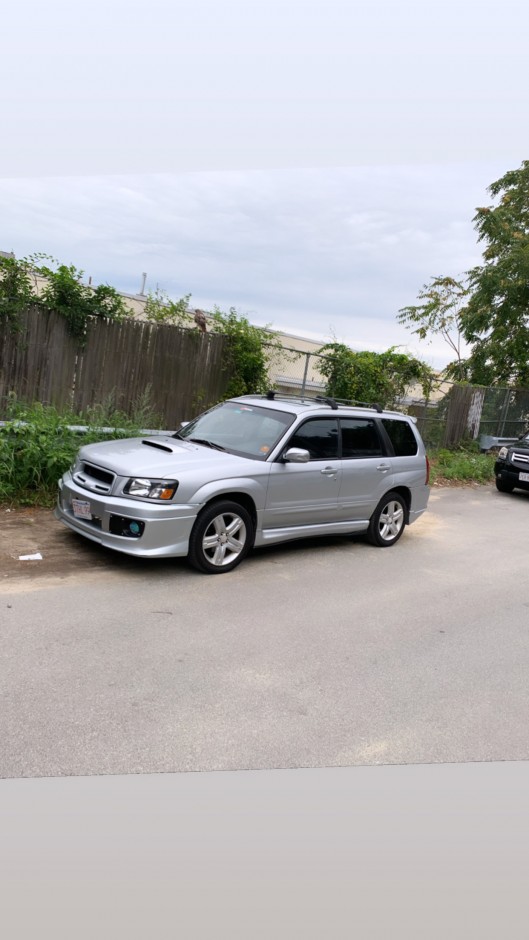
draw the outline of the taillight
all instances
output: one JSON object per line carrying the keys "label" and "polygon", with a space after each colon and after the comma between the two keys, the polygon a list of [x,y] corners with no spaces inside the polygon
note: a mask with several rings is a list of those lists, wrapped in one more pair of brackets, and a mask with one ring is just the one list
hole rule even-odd
{"label": "taillight", "polygon": [[425,485],[429,485],[430,471],[430,464],[427,455],[426,456],[426,474]]}

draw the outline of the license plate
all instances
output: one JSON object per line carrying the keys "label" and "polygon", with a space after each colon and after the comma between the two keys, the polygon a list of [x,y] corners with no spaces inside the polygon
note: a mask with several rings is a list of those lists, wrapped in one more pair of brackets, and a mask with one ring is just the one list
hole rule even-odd
{"label": "license plate", "polygon": [[529,482],[529,473],[524,472],[520,472],[519,475],[519,480],[522,482]]}
{"label": "license plate", "polygon": [[72,507],[74,515],[79,518],[84,519],[91,520],[92,518],[90,503],[87,501],[75,499],[72,499]]}

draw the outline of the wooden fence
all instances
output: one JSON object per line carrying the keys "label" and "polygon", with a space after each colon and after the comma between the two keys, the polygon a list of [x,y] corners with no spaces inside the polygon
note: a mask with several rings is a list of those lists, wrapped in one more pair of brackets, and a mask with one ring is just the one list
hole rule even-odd
{"label": "wooden fence", "polygon": [[483,405],[486,389],[477,387],[454,385],[450,391],[448,412],[446,418],[443,445],[449,447],[459,444],[464,438],[477,440],[479,432]]}
{"label": "wooden fence", "polygon": [[4,324],[0,325],[0,404],[10,392],[25,401],[52,404],[60,408],[68,407],[77,412],[112,399],[116,407],[130,415],[140,396],[149,391],[149,404],[162,421],[163,427],[171,429],[223,398],[229,377],[224,368],[226,338],[218,334],[203,334],[198,331],[136,321],[112,321],[94,320],[89,326],[86,344],[83,348],[69,335],[65,321],[57,314],[32,307],[21,317],[21,331],[14,333]]}

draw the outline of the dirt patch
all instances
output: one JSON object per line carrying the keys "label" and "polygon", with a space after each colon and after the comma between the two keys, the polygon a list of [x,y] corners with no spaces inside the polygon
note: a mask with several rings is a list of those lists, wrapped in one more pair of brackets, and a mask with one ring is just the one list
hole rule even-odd
{"label": "dirt patch", "polygon": [[[87,541],[78,537],[55,519],[51,510],[39,508],[10,509],[0,506],[0,590],[26,585],[29,589],[32,584],[44,578],[69,579],[87,570],[96,571],[107,567],[107,553],[99,551]],[[21,560],[20,556],[36,554],[40,552],[41,560]]]}
{"label": "dirt patch", "polygon": [[[138,558],[114,551],[73,532],[54,518],[52,510],[35,507],[29,508],[10,508],[0,505],[0,594],[30,591],[67,582],[99,582],[114,578],[143,578],[147,571],[160,573],[166,570],[171,571],[175,560],[147,559]],[[40,560],[22,560],[20,556],[38,554],[42,556]]]}

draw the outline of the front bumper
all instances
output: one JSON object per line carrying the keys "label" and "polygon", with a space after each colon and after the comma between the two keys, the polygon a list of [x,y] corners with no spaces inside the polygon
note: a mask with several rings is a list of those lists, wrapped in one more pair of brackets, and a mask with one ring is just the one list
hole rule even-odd
{"label": "front bumper", "polygon": [[520,480],[519,476],[520,472],[528,472],[527,466],[523,471],[520,471],[512,466],[512,465],[497,461],[494,468],[496,477],[499,477],[504,483],[516,488],[529,491],[529,481]]}
{"label": "front bumper", "polygon": [[[195,505],[170,503],[165,505],[158,503],[151,505],[139,500],[97,495],[78,486],[68,471],[59,482],[58,499],[54,514],[56,518],[75,532],[106,547],[123,553],[140,557],[179,557],[188,555],[189,539],[194,522],[201,506]],[[141,537],[135,537],[115,534],[111,530],[111,518],[118,519],[125,519],[143,523]],[[72,503],[74,499],[89,503],[92,519],[79,518],[74,513]]]}

